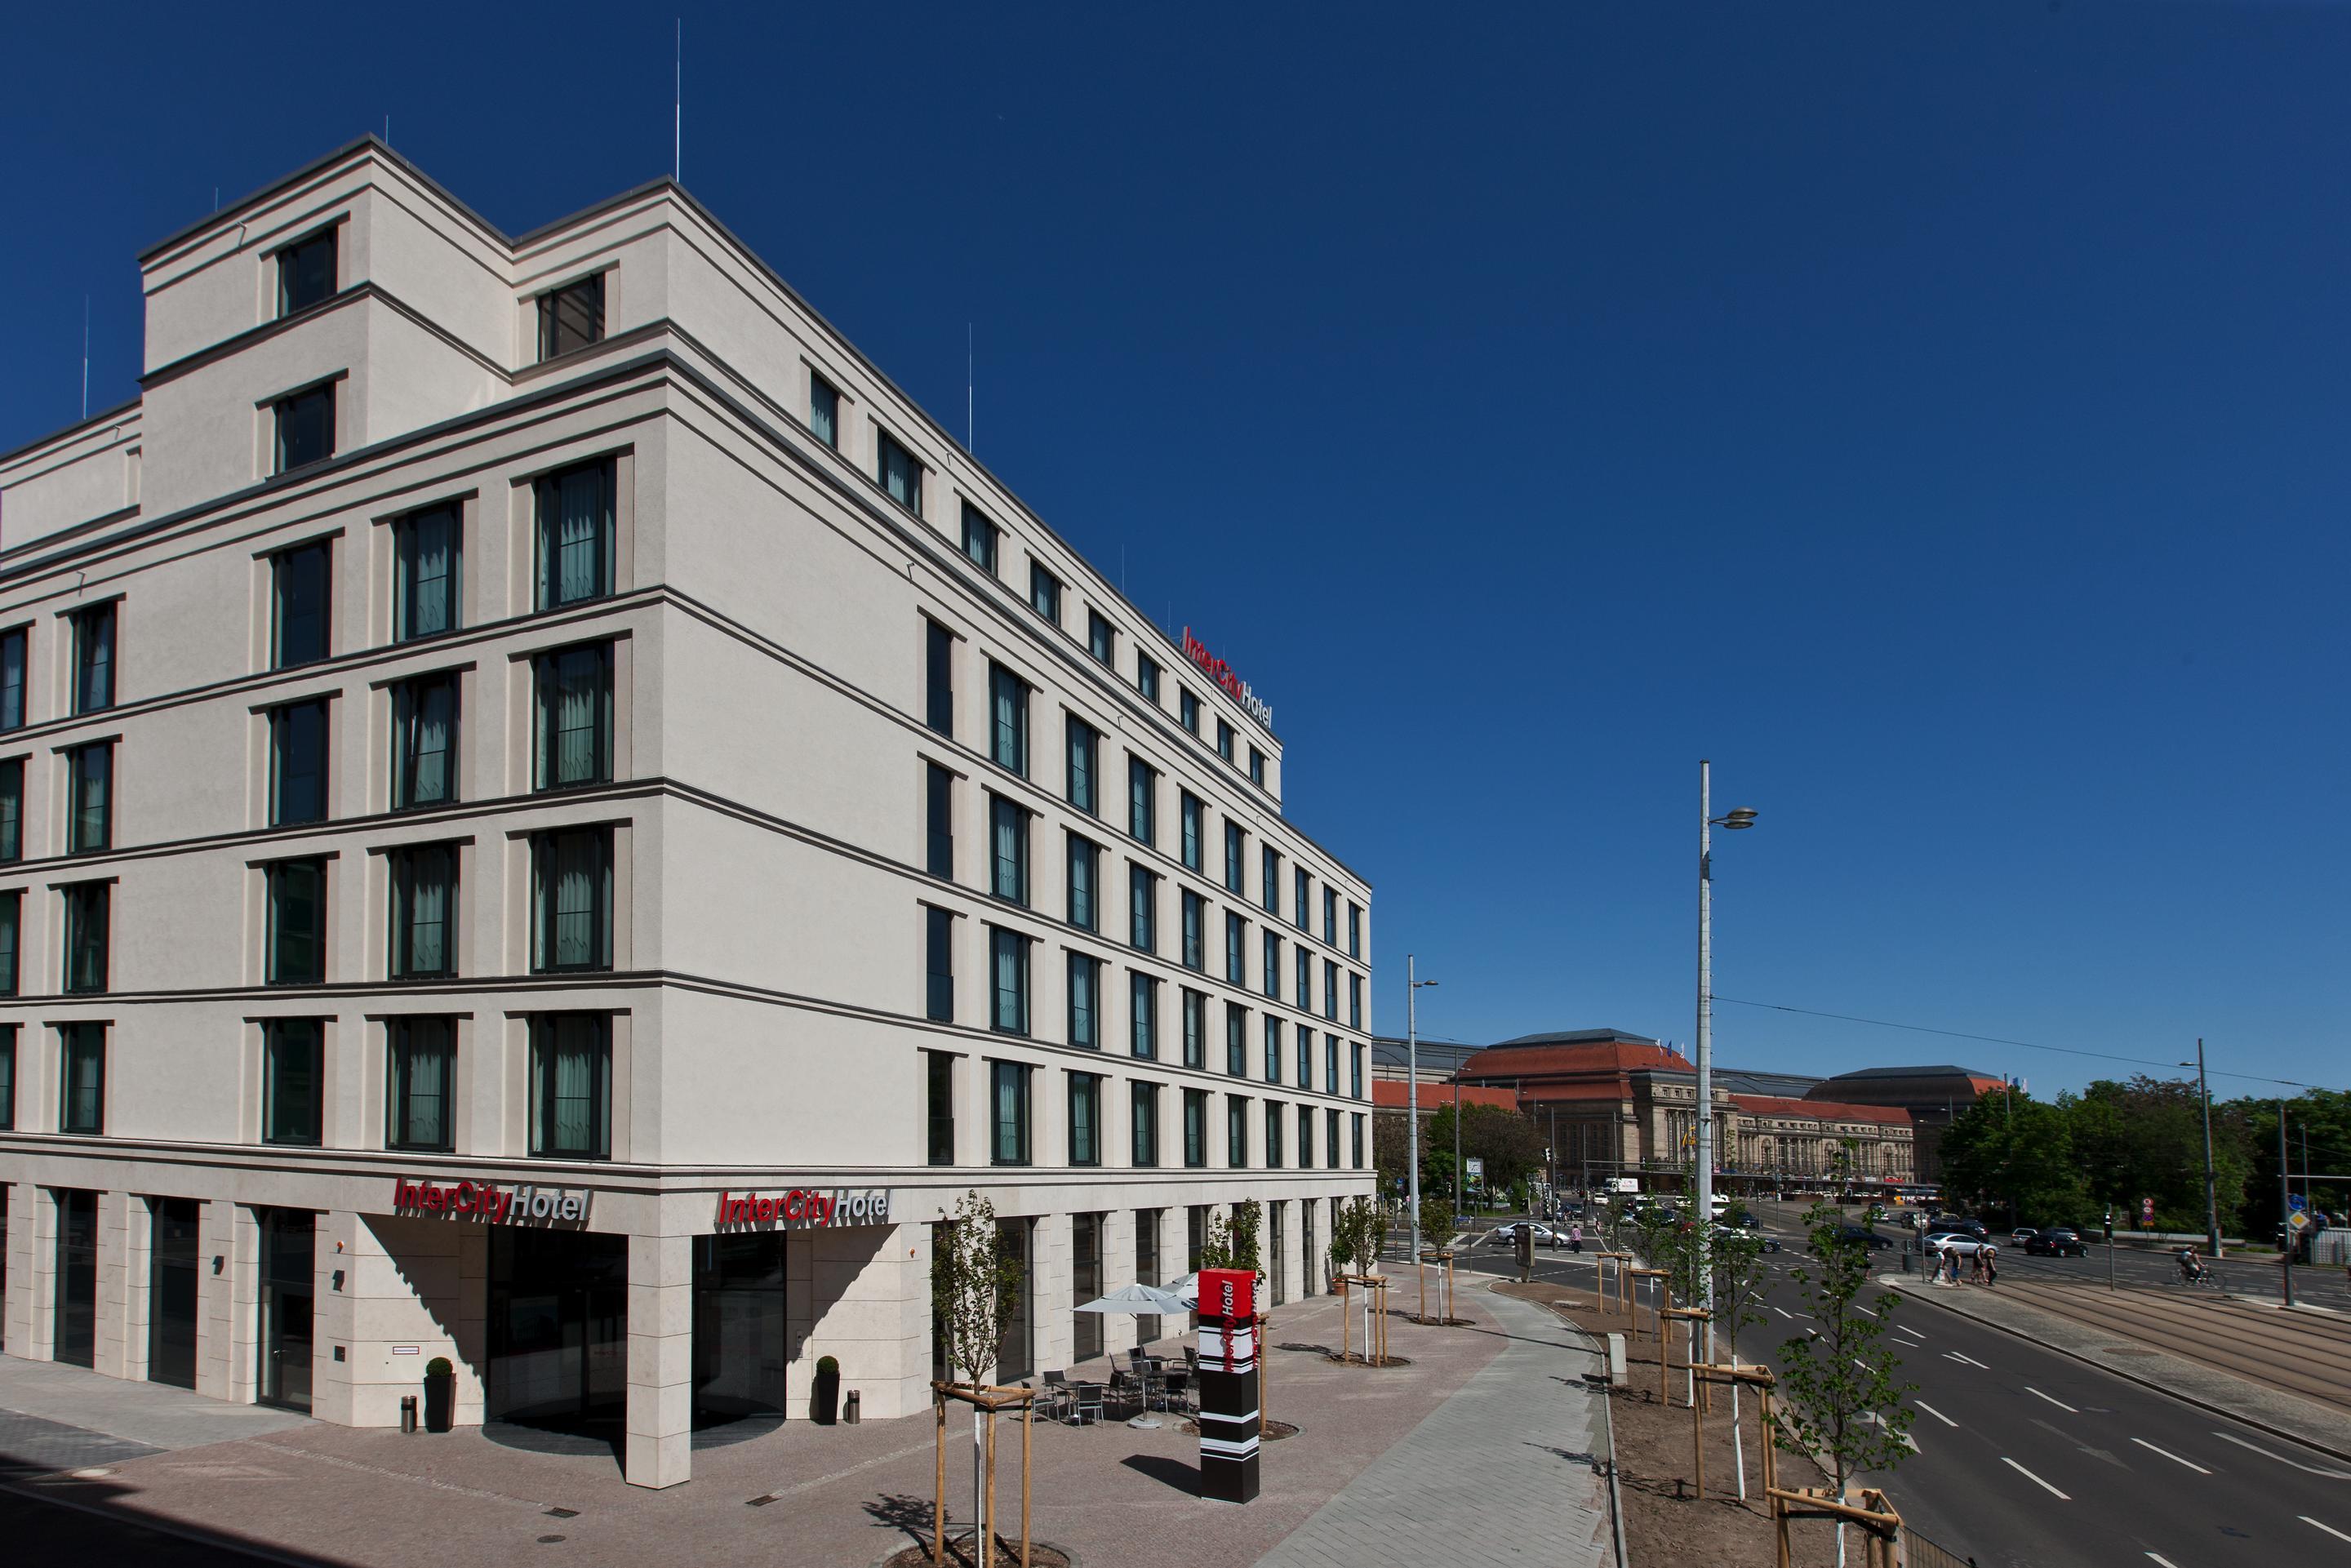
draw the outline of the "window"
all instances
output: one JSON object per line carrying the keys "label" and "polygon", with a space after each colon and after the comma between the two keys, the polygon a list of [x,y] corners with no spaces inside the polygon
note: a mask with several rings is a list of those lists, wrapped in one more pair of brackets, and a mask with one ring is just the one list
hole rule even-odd
{"label": "window", "polygon": [[616,568],[615,468],[608,460],[580,465],[536,481],[535,603],[538,610],[548,611],[609,597],[614,591]]}
{"label": "window", "polygon": [[1207,998],[1204,993],[1186,988],[1181,993],[1182,1061],[1185,1068],[1200,1069],[1205,1067],[1205,1013]]}
{"label": "window", "polygon": [[1246,1053],[1246,1039],[1247,1009],[1237,1004],[1228,1002],[1225,1009],[1227,1044],[1226,1072],[1234,1077],[1247,1076]]}
{"label": "window", "polygon": [[927,1162],[931,1166],[952,1166],[956,1163],[954,1106],[954,1058],[946,1052],[925,1051]]}
{"label": "window", "polygon": [[828,446],[838,451],[840,444],[840,392],[820,375],[810,372],[810,426],[812,434]]}
{"label": "window", "polygon": [[1326,885],[1322,890],[1323,941],[1335,947],[1338,941],[1337,916],[1337,894],[1335,890]]}
{"label": "window", "polygon": [[1282,1082],[1283,1020],[1269,1012],[1264,1018],[1263,1064],[1263,1077],[1265,1082],[1277,1084]]}
{"label": "window", "polygon": [[1061,625],[1061,601],[1062,586],[1059,579],[1040,564],[1032,560],[1030,572],[1029,597],[1032,607],[1038,614],[1057,627]]}
{"label": "window", "polygon": [[877,431],[877,482],[892,498],[918,517],[922,510],[922,484],[925,471],[923,465],[904,444],[885,431]]}
{"label": "window", "polygon": [[1203,896],[1187,889],[1181,892],[1181,962],[1185,967],[1196,971],[1203,970],[1205,966],[1203,925],[1205,921],[1206,905]]}
{"label": "window", "polygon": [[1158,876],[1130,862],[1129,871],[1130,896],[1130,945],[1139,951],[1155,952],[1155,893]]}
{"label": "window", "polygon": [[1280,859],[1279,852],[1270,845],[1261,845],[1261,864],[1260,903],[1268,915],[1278,915]]}
{"label": "window", "polygon": [[0,1132],[16,1130],[16,1049],[17,1025],[0,1025]]}
{"label": "window", "polygon": [[1357,1042],[1351,1045],[1351,1060],[1350,1090],[1351,1097],[1361,1100],[1364,1095],[1364,1066],[1365,1048],[1363,1043]]}
{"label": "window", "polygon": [[1348,905],[1348,932],[1347,948],[1350,958],[1361,958],[1362,907],[1352,902]]}
{"label": "window", "polygon": [[1249,749],[1249,774],[1252,783],[1261,789],[1266,785],[1266,756],[1259,747],[1253,745]]}
{"label": "window", "polygon": [[277,251],[277,314],[281,319],[329,299],[337,292],[337,246],[339,227],[329,227]]}
{"label": "window", "polygon": [[939,623],[925,619],[925,685],[926,723],[930,728],[942,735],[954,735],[953,649],[954,634]]}
{"label": "window", "polygon": [[1199,732],[1200,709],[1197,696],[1188,688],[1179,687],[1179,719],[1186,729],[1196,736]]}
{"label": "window", "polygon": [[392,808],[396,810],[449,805],[457,800],[458,676],[453,672],[413,678],[392,688]]}
{"label": "window", "polygon": [[0,862],[10,862],[21,859],[23,852],[24,759],[20,758],[0,762]]}
{"label": "window", "polygon": [[1363,1029],[1364,978],[1358,975],[1351,974],[1348,977],[1348,1021],[1350,1029],[1358,1030]]}
{"label": "window", "polygon": [[1068,964],[1068,1042],[1074,1047],[1101,1050],[1100,1016],[1102,962],[1088,956],[1071,953]]}
{"label": "window", "polygon": [[1338,1015],[1338,969],[1335,961],[1325,959],[1322,964],[1323,986],[1322,1017],[1327,1020],[1335,1021]]}
{"label": "window", "polygon": [[608,1015],[593,1013],[538,1014],[530,1022],[530,1155],[536,1156],[601,1159],[610,1157],[611,1080],[611,1020]]}
{"label": "window", "polygon": [[992,896],[1026,906],[1029,902],[1029,813],[1005,797],[989,794]]}
{"label": "window", "polygon": [[1326,1093],[1336,1097],[1340,1092],[1339,1039],[1335,1035],[1324,1034],[1324,1089]]}
{"label": "window", "polygon": [[991,726],[990,757],[993,761],[1017,774],[1026,776],[1029,688],[1025,682],[1004,666],[991,662],[989,668]]}
{"label": "window", "polygon": [[335,384],[330,382],[283,397],[272,403],[275,434],[275,472],[282,475],[332,457],[335,450]]}
{"label": "window", "polygon": [[0,634],[0,730],[12,730],[23,727],[26,721],[26,694],[27,686],[28,632],[21,628]]}
{"label": "window", "polygon": [[1206,1138],[1207,1091],[1187,1089],[1184,1092],[1183,1113],[1183,1164],[1189,1168],[1204,1167],[1207,1163]]}
{"label": "window", "polygon": [[111,742],[99,742],[73,748],[65,754],[68,779],[68,853],[100,852],[110,847]]}
{"label": "window", "polygon": [[537,656],[534,662],[535,687],[534,788],[541,791],[607,782],[611,778],[613,646],[608,643],[581,644]]}
{"label": "window", "polygon": [[1238,986],[1246,986],[1246,919],[1237,913],[1228,912],[1226,915],[1226,973],[1228,983]]}
{"label": "window", "polygon": [[953,776],[947,768],[933,762],[925,765],[925,801],[926,871],[935,877],[951,880],[954,875],[953,797]]}
{"label": "window", "polygon": [[1283,1164],[1284,1125],[1284,1107],[1279,1103],[1269,1101],[1265,1106],[1265,1162],[1268,1168],[1280,1168]]}
{"label": "window", "polygon": [[1181,863],[1188,870],[1197,873],[1202,872],[1204,850],[1202,841],[1204,831],[1202,802],[1187,790],[1179,791],[1179,848]]}
{"label": "window", "polygon": [[323,821],[327,816],[327,776],[329,737],[329,706],[324,698],[277,707],[269,712],[270,748],[269,822],[274,827]]}
{"label": "window", "polygon": [[329,655],[329,608],[331,547],[321,541],[277,554],[271,558],[272,598],[271,667],[279,670],[322,661]]}
{"label": "window", "polygon": [[1351,1130],[1351,1167],[1360,1169],[1364,1167],[1364,1116],[1359,1113],[1350,1113]]}
{"label": "window", "polygon": [[93,1021],[59,1025],[61,1058],[60,1133],[98,1136],[103,1133],[106,1025]]}
{"label": "window", "polygon": [[1313,1051],[1314,1034],[1311,1030],[1301,1025],[1295,1029],[1296,1051],[1296,1071],[1294,1082],[1301,1091],[1311,1091],[1313,1085]]}
{"label": "window", "polygon": [[1315,1114],[1312,1106],[1301,1105],[1296,1108],[1297,1135],[1297,1164],[1301,1169],[1311,1168],[1314,1163],[1314,1144]]}
{"label": "window", "polygon": [[462,579],[462,524],[459,507],[452,504],[411,514],[393,524],[394,567],[392,636],[395,642],[410,642],[455,630],[461,622],[459,590]]}
{"label": "window", "polygon": [[395,979],[453,976],[456,973],[457,847],[450,844],[409,846],[388,854],[391,894],[389,977]]}
{"label": "window", "polygon": [[1158,1085],[1139,1082],[1130,1084],[1132,1113],[1132,1165],[1140,1167],[1155,1166],[1158,1163]]}
{"label": "window", "polygon": [[1159,701],[1161,667],[1146,654],[1137,653],[1137,688],[1143,696],[1155,705]]}
{"label": "window", "polygon": [[1098,931],[1097,890],[1099,879],[1099,848],[1090,841],[1071,832],[1067,839],[1068,923],[1086,931]]}
{"label": "window", "polygon": [[1224,825],[1225,851],[1225,884],[1228,890],[1237,895],[1244,894],[1245,889],[1245,833],[1239,824],[1228,820]]}
{"label": "window", "polygon": [[1130,975],[1130,1029],[1131,1055],[1142,1059],[1156,1059],[1156,1015],[1159,981],[1154,977],[1137,972]]}
{"label": "window", "polygon": [[992,521],[967,502],[961,507],[961,543],[964,553],[975,563],[992,576],[997,574],[1000,530]]}
{"label": "window", "polygon": [[1090,608],[1088,613],[1088,647],[1092,656],[1106,666],[1113,664],[1115,632],[1111,622],[1098,612]]}
{"label": "window", "polygon": [[1220,717],[1216,724],[1217,749],[1225,761],[1233,762],[1235,756],[1235,735],[1231,725]]}
{"label": "window", "polygon": [[1302,867],[1293,869],[1294,913],[1294,924],[1301,932],[1309,929],[1310,884],[1311,881],[1308,872]]}
{"label": "window", "polygon": [[1102,1162],[1100,1122],[1102,1077],[1093,1073],[1073,1072],[1069,1075],[1069,1164],[1081,1166],[1099,1166]]}
{"label": "window", "polygon": [[84,611],[71,617],[74,669],[72,712],[78,716],[110,708],[115,703],[114,668],[116,634],[116,607],[110,602]]}
{"label": "window", "polygon": [[542,972],[609,969],[612,964],[612,829],[600,826],[541,832],[532,838],[532,971]]}
{"label": "window", "polygon": [[67,886],[62,891],[65,934],[65,966],[62,989],[68,994],[99,993],[107,989],[109,961],[109,923],[110,883],[96,883]]}
{"label": "window", "polygon": [[444,1152],[454,1149],[455,1020],[441,1017],[397,1018],[387,1024],[386,1147],[394,1150]]}
{"label": "window", "polygon": [[953,959],[953,915],[946,909],[925,905],[926,983],[925,1017],[935,1021],[953,1021],[955,1014],[955,987]]}
{"label": "window", "polygon": [[997,1165],[1025,1166],[1030,1163],[1029,1113],[1030,1069],[1025,1065],[998,1061],[990,1063],[992,1115],[991,1161]]}
{"label": "window", "polygon": [[[19,890],[0,894],[0,997],[19,995],[23,893]],[[5,1114],[5,1105],[0,1103],[0,1114]]]}
{"label": "window", "polygon": [[1130,835],[1145,845],[1154,844],[1155,838],[1155,771],[1139,758],[1130,756]]}
{"label": "window", "polygon": [[989,926],[991,980],[990,1024],[996,1031],[1025,1035],[1029,1031],[1029,954],[1028,938],[1007,928]]}
{"label": "window", "polygon": [[601,271],[538,296],[538,358],[542,362],[600,342],[604,337],[604,278]]}
{"label": "window", "polygon": [[279,862],[266,868],[266,982],[275,985],[316,984],[324,982],[326,964],[326,862],[322,858]]}
{"label": "window", "polygon": [[1249,1162],[1248,1110],[1249,1101],[1243,1097],[1228,1095],[1226,1099],[1227,1111],[1228,1162],[1231,1168],[1245,1168]]}
{"label": "window", "polygon": [[262,1140],[273,1144],[316,1145],[322,1141],[320,1092],[321,1080],[322,1029],[319,1019],[268,1019],[263,1027]]}
{"label": "window", "polygon": [[1295,1003],[1302,1011],[1311,1008],[1311,953],[1302,942],[1293,948],[1295,963]]}
{"label": "window", "polygon": [[1067,798],[1072,808],[1099,817],[1098,779],[1099,733],[1085,722],[1071,716],[1066,720]]}

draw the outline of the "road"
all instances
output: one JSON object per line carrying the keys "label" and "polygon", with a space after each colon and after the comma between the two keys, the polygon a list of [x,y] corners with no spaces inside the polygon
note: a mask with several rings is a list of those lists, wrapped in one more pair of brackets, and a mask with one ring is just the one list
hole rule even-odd
{"label": "road", "polygon": [[[1903,1380],[1913,1384],[1915,1455],[1889,1475],[1868,1477],[1928,1538],[1989,1568],[2105,1568],[2152,1563],[2166,1568],[2255,1568],[2351,1562],[2351,1465],[2198,1409],[1958,1315],[1905,1299],[1888,1319]],[[1792,1249],[1767,1256],[1766,1324],[1745,1331],[1743,1352],[1773,1362],[1778,1343],[1804,1327],[1803,1302],[1790,1272],[1806,1260]],[[1593,1266],[1548,1252],[1538,1254],[1538,1277],[1589,1286]],[[1511,1256],[1497,1249],[1472,1252],[1472,1269],[1506,1277],[1515,1272]]]}

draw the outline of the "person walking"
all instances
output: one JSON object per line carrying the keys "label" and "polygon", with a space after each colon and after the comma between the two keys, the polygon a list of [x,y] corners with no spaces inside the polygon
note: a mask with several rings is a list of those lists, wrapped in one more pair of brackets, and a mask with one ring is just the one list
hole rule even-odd
{"label": "person walking", "polygon": [[1571,1250],[1580,1254],[1583,1237],[1583,1228],[1580,1222],[1571,1224],[1569,1230]]}
{"label": "person walking", "polygon": [[1997,1266],[1998,1249],[1996,1246],[1987,1243],[1981,1249],[1981,1254],[1985,1281],[1988,1285],[1997,1285]]}

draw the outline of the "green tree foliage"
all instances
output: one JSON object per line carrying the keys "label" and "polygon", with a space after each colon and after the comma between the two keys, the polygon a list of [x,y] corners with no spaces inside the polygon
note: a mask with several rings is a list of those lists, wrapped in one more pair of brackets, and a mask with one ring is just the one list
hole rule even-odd
{"label": "green tree foliage", "polygon": [[944,1343],[950,1373],[960,1370],[972,1387],[980,1386],[998,1360],[1002,1341],[1023,1289],[1023,1263],[1001,1233],[992,1204],[975,1191],[967,1191],[947,1219],[935,1228],[932,1273],[935,1331]]}
{"label": "green tree foliage", "polygon": [[[1541,1128],[1533,1118],[1509,1107],[1470,1103],[1461,1107],[1461,1151],[1464,1157],[1483,1159],[1483,1179],[1489,1191],[1504,1191],[1541,1168],[1545,1146]],[[1424,1146],[1423,1187],[1439,1184],[1450,1190],[1451,1155],[1454,1140],[1454,1108],[1447,1100],[1431,1119]]]}
{"label": "green tree foliage", "polygon": [[2065,1108],[2037,1102],[2020,1092],[1995,1091],[1979,1099],[1945,1134],[1941,1147],[1947,1189],[2006,1215],[2012,1223],[2069,1224],[2087,1207],[2089,1194],[2075,1155],[2070,1115]]}
{"label": "green tree foliage", "polygon": [[1263,1207],[1258,1200],[1242,1200],[1232,1205],[1229,1217],[1212,1214],[1203,1240],[1201,1257],[1203,1269],[1246,1270],[1256,1275],[1263,1275],[1259,1239],[1263,1217]]}
{"label": "green tree foliage", "polygon": [[1378,1255],[1379,1239],[1384,1224],[1377,1207],[1368,1198],[1359,1197],[1342,1205],[1334,1217],[1329,1252],[1332,1273],[1361,1272],[1368,1270]]}
{"label": "green tree foliage", "polygon": [[1905,1440],[1914,1414],[1902,1398],[1917,1385],[1897,1381],[1900,1361],[1887,1334],[1899,1297],[1881,1291],[1863,1310],[1860,1299],[1872,1273],[1869,1251],[1863,1245],[1840,1239],[1841,1214],[1832,1206],[1817,1203],[1803,1217],[1811,1236],[1813,1261],[1791,1270],[1801,1298],[1818,1327],[1782,1343],[1780,1386],[1788,1402],[1790,1429],[1775,1434],[1775,1440],[1791,1452],[1812,1452],[1825,1460],[1838,1495],[1844,1498],[1853,1479],[1865,1471],[1889,1471],[1912,1451]]}
{"label": "green tree foliage", "polygon": [[1453,1205],[1447,1197],[1430,1193],[1425,1186],[1420,1210],[1420,1223],[1423,1248],[1441,1250],[1450,1246],[1458,1218]]}

